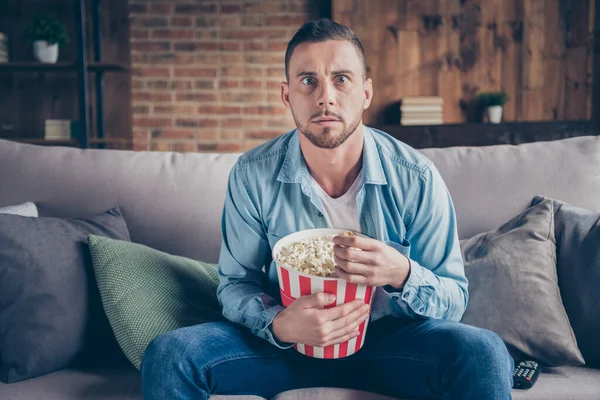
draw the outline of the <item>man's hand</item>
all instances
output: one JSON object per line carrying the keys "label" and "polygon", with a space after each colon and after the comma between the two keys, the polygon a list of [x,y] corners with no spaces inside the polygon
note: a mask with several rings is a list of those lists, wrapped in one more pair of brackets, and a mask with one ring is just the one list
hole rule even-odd
{"label": "man's hand", "polygon": [[276,338],[283,342],[300,343],[320,347],[338,344],[358,336],[358,326],[369,317],[369,306],[359,299],[341,305],[326,309],[323,308],[336,300],[333,294],[319,293],[313,295],[303,296],[293,302],[276,316],[272,324],[272,331]]}
{"label": "man's hand", "polygon": [[403,289],[410,272],[410,263],[408,258],[393,248],[375,239],[356,236],[339,235],[334,237],[335,271],[340,278],[352,283],[374,286],[382,286],[389,285],[397,289]]}

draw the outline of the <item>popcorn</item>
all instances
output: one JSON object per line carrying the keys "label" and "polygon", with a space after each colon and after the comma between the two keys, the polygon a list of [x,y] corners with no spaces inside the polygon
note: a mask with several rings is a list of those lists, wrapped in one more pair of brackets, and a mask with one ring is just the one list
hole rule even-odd
{"label": "popcorn", "polygon": [[[279,262],[298,272],[321,277],[336,277],[334,266],[335,262],[333,249],[334,245],[332,240],[335,234],[331,234],[308,239],[303,239],[283,247],[278,255]],[[344,235],[353,236],[353,232],[347,231]]]}

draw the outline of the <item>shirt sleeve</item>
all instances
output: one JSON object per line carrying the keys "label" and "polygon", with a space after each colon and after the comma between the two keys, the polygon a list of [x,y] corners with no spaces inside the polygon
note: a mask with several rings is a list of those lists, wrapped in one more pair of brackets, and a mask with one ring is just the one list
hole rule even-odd
{"label": "shirt sleeve", "polygon": [[220,282],[217,293],[225,318],[249,328],[253,334],[267,340],[274,345],[281,348],[289,348],[293,344],[281,342],[275,338],[270,328],[273,320],[278,313],[285,308],[265,292],[267,277],[262,267],[271,261],[270,248],[260,217],[259,206],[253,201],[244,172],[236,162],[229,177],[221,225],[222,241],[219,263],[219,276]]}
{"label": "shirt sleeve", "polygon": [[410,259],[410,274],[401,292],[387,285],[384,290],[392,303],[395,314],[403,314],[411,317],[440,318],[460,321],[468,303],[468,283],[465,273],[457,230],[456,218],[453,204],[446,186],[434,165],[431,163],[423,175],[409,212],[409,222],[405,242],[400,245],[390,244]]}

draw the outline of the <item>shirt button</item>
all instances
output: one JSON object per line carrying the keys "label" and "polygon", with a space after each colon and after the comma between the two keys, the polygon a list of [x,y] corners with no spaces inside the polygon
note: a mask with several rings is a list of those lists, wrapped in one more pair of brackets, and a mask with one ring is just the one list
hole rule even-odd
{"label": "shirt button", "polygon": [[318,215],[319,217],[323,217],[325,215],[321,212],[319,212]]}
{"label": "shirt button", "polygon": [[399,297],[395,295],[391,297],[393,298],[392,299],[396,301],[400,298]]}
{"label": "shirt button", "polygon": [[266,322],[263,321],[261,325],[263,329],[264,328],[266,327]]}
{"label": "shirt button", "polygon": [[404,293],[403,297],[404,299],[408,299],[409,295],[409,293]]}
{"label": "shirt button", "polygon": [[242,323],[245,323],[246,321],[246,317],[242,317],[241,319]]}
{"label": "shirt button", "polygon": [[425,308],[424,310],[424,307],[421,307],[419,311],[422,312],[424,312]]}

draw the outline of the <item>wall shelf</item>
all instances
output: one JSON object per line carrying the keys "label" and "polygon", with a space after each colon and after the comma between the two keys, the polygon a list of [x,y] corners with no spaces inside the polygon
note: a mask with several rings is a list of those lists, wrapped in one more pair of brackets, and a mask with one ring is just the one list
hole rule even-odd
{"label": "wall shelf", "polygon": [[[7,63],[0,63],[0,72],[8,71],[13,72],[74,72],[78,72],[78,67],[76,63],[60,62],[53,64],[48,64],[36,62],[9,62]],[[97,63],[88,63],[87,68],[89,72],[127,72],[129,68],[116,64],[96,62]]]}
{"label": "wall shelf", "polygon": [[578,121],[532,122],[506,122],[498,124],[480,123],[450,124],[419,126],[383,125],[374,127],[383,131],[415,148],[463,146],[485,146],[503,144],[518,144],[539,141],[555,140],[578,136],[599,135],[600,133],[592,121],[586,120]]}
{"label": "wall shelf", "polygon": [[[14,126],[13,132],[0,133],[0,137],[5,136],[10,140],[39,144],[56,144],[55,140],[44,140],[44,121],[51,119],[77,121],[77,129],[72,132],[71,140],[58,142],[59,145],[70,145],[82,148],[95,147],[102,148],[109,143],[100,141],[107,137],[131,139],[130,73],[128,40],[129,36],[127,13],[127,2],[98,0],[29,0],[5,2],[0,1],[0,29],[9,39],[8,43],[10,62],[0,63],[0,125]],[[30,46],[24,41],[22,33],[35,14],[50,12],[57,15],[64,24],[72,39],[70,44],[61,49],[59,62],[52,64],[38,62],[31,57]],[[112,101],[117,96],[118,102]]]}

